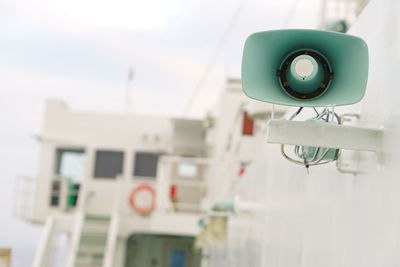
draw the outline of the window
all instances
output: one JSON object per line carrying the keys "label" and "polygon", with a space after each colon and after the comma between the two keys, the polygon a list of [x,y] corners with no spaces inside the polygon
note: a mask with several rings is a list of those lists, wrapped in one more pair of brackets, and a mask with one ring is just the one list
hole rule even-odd
{"label": "window", "polygon": [[173,249],[171,249],[169,257],[169,267],[184,267],[185,265],[186,260],[187,252],[185,249],[175,248]]}
{"label": "window", "polygon": [[61,188],[61,181],[57,180],[53,180],[55,181],[52,181],[51,185],[50,202],[50,206],[56,207],[58,206],[60,202]]}
{"label": "window", "polygon": [[85,173],[85,154],[84,150],[74,149],[64,149],[58,148],[56,154],[56,165],[55,169],[56,174],[64,178],[67,178],[77,182],[82,181]]}
{"label": "window", "polygon": [[190,163],[180,163],[178,166],[177,173],[178,171],[178,176],[182,178],[195,178],[198,174],[198,167],[196,164]]}
{"label": "window", "polygon": [[157,176],[158,154],[154,153],[144,152],[137,152],[136,154],[135,152],[134,167],[134,171],[133,175],[135,176],[144,177],[150,177],[154,178]]}
{"label": "window", "polygon": [[94,174],[95,178],[110,178],[112,179],[123,173],[123,161],[124,153],[121,151],[114,151],[99,150],[96,151],[95,164],[95,169]]}
{"label": "window", "polygon": [[155,234],[143,234],[135,233],[128,237],[125,248],[125,267],[141,267],[145,266],[162,267],[195,267],[200,266],[201,260],[201,251],[197,249],[193,249],[195,240],[195,237],[185,236],[179,236]]}
{"label": "window", "polygon": [[[55,173],[57,176],[51,181],[50,198],[50,206],[57,207],[67,202],[67,205],[71,207],[75,206],[78,198],[79,190],[80,183],[81,183],[85,174],[85,151],[82,149],[59,148],[56,150]],[[63,188],[68,183],[67,194],[67,200],[64,199],[62,194]]]}

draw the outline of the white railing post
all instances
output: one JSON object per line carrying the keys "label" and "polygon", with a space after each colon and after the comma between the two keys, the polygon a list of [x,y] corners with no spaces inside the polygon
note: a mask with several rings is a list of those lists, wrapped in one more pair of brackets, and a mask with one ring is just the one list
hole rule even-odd
{"label": "white railing post", "polygon": [[114,191],[113,202],[110,225],[108,230],[107,237],[106,245],[104,254],[103,267],[113,267],[113,261],[115,257],[115,253],[117,244],[118,232],[120,220],[120,213],[119,208],[120,202],[120,196],[122,192],[123,185],[126,181],[121,177],[117,177],[117,183],[116,187]]}
{"label": "white railing post", "polygon": [[53,232],[55,224],[55,220],[53,216],[48,216],[46,220],[45,226],[43,230],[39,244],[36,252],[35,255],[32,267],[43,267],[47,266],[46,262],[48,259],[47,254],[49,250],[49,245],[50,245]]}
{"label": "white railing post", "polygon": [[156,186],[157,197],[156,201],[157,211],[165,212],[172,209],[173,206],[170,198],[169,197],[169,191],[171,183],[170,181],[171,171],[171,163],[162,159],[160,165],[159,171],[160,175],[157,177]]}
{"label": "white railing post", "polygon": [[72,236],[70,244],[69,253],[67,258],[66,267],[74,267],[77,255],[79,248],[80,239],[82,231],[84,219],[84,213],[81,211],[77,211],[78,213],[76,216],[74,224],[74,229],[72,233]]}
{"label": "white railing post", "polygon": [[62,176],[58,176],[58,178],[60,181],[60,198],[59,207],[62,212],[64,212],[67,210],[68,194],[68,180],[67,178]]}
{"label": "white railing post", "polygon": [[86,191],[84,186],[81,190],[79,194],[78,201],[76,209],[76,216],[74,224],[74,227],[70,244],[69,253],[67,257],[66,267],[74,267],[76,261],[77,255],[79,248],[82,231],[85,218],[85,208],[87,200],[90,196]]}

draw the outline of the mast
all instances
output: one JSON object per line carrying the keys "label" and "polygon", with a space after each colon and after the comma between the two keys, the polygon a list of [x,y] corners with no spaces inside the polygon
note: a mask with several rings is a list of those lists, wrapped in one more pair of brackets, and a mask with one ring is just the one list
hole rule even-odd
{"label": "mast", "polygon": [[128,113],[132,112],[133,111],[132,94],[132,85],[134,76],[134,72],[132,67],[130,67],[128,73],[128,77],[126,86],[125,99],[125,112]]}

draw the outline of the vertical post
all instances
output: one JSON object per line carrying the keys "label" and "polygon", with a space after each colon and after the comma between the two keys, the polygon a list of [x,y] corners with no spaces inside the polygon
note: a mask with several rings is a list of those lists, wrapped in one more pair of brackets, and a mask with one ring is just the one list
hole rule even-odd
{"label": "vertical post", "polygon": [[45,227],[44,228],[39,243],[34,259],[32,267],[42,267],[47,266],[48,255],[50,250],[49,248],[51,244],[55,225],[55,221],[54,217],[50,215],[46,219]]}
{"label": "vertical post", "polygon": [[[276,119],[275,118],[275,104],[272,104],[271,119],[272,120]],[[267,117],[267,122],[268,120],[268,115]]]}
{"label": "vertical post", "polygon": [[59,204],[60,210],[63,212],[67,211],[68,205],[68,204],[69,184],[68,179],[65,177],[60,176],[56,178],[59,179],[60,179],[60,187]]}
{"label": "vertical post", "polygon": [[131,92],[132,88],[132,82],[134,77],[134,73],[132,68],[130,67],[128,74],[128,78],[127,82],[125,100],[125,112],[128,113],[132,111],[132,96]]}
{"label": "vertical post", "polygon": [[111,214],[111,219],[109,227],[107,232],[107,236],[105,249],[103,261],[103,267],[112,267],[114,263],[114,260],[118,243],[119,228],[120,218],[120,206],[123,189],[126,185],[126,181],[123,178],[123,176],[118,176],[116,182],[116,186],[113,192],[113,202]]}

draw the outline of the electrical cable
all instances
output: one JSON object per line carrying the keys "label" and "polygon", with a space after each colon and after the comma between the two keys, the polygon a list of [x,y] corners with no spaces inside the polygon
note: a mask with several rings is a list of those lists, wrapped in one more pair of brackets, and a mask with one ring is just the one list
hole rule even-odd
{"label": "electrical cable", "polygon": [[189,101],[185,107],[183,114],[183,118],[187,115],[190,110],[193,103],[194,103],[204,84],[207,80],[209,75],[215,64],[221,51],[224,46],[226,41],[230,35],[240,16],[248,0],[240,0],[228,25],[223,34],[221,39],[218,44],[217,47],[212,56],[194,89]]}
{"label": "electrical cable", "polygon": [[[186,117],[199,94],[204,84],[207,80],[209,75],[215,64],[221,51],[224,46],[226,41],[231,33],[241,14],[248,0],[240,0],[240,1],[219,43],[218,44],[216,49],[199,80],[194,89],[190,99],[184,109],[183,113],[183,117]],[[287,27],[301,0],[293,0],[288,14],[285,19],[283,23],[283,28],[287,28]]]}
{"label": "electrical cable", "polygon": [[[327,148],[315,147],[311,157],[307,157],[306,153],[307,153],[305,146],[300,146],[296,145],[294,148],[294,153],[298,159],[294,159],[288,155],[285,151],[285,146],[283,143],[281,146],[281,154],[288,160],[293,163],[298,164],[305,166],[308,172],[309,166],[314,166],[329,163],[336,160],[340,155],[340,150],[337,148],[334,157],[326,159],[325,158],[332,149]],[[336,123],[340,125],[342,123],[341,119],[338,114],[334,112],[334,109],[330,110],[326,108],[321,112],[313,108],[317,115],[309,120],[322,121],[332,123]],[[293,120],[303,110],[300,108],[290,116],[289,120]]]}

